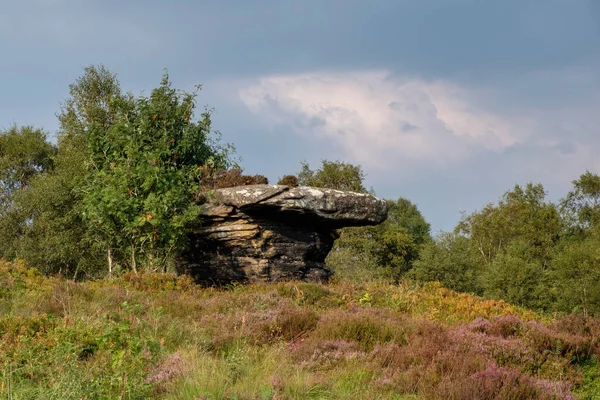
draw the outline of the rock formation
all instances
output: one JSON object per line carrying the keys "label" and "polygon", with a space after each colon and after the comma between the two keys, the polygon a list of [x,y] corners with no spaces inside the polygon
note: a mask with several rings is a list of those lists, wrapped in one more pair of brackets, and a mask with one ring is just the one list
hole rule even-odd
{"label": "rock formation", "polygon": [[330,274],[323,264],[336,238],[336,229],[349,226],[375,225],[384,221],[387,215],[387,204],[371,195],[327,189],[264,184],[217,189],[204,208],[203,216],[197,225],[190,227],[190,244],[185,252],[178,257],[178,271],[191,274],[199,283],[222,284],[235,281],[248,282],[264,281],[305,280],[320,281],[327,280]]}

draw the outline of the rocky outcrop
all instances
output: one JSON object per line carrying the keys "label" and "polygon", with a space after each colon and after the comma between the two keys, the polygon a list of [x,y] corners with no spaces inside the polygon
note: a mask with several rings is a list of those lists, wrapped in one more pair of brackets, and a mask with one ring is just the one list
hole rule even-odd
{"label": "rocky outcrop", "polygon": [[191,274],[198,282],[220,284],[236,281],[266,281],[303,280],[324,281],[330,276],[323,263],[337,236],[335,230],[347,226],[377,225],[387,217],[387,204],[371,195],[327,189],[278,185],[253,185],[219,189],[205,206],[202,218],[197,225],[190,227],[190,244],[185,252],[180,255],[177,262],[179,271]]}

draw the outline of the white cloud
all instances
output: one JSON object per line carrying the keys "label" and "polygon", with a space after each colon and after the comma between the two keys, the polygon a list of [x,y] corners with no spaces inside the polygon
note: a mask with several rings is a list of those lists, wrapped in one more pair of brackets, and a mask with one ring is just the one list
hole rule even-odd
{"label": "white cloud", "polygon": [[362,165],[376,176],[381,172],[394,171],[398,180],[416,178],[415,169],[425,169],[443,174],[452,170],[454,175],[464,171],[468,176],[477,173],[500,176],[512,181],[537,180],[565,183],[587,169],[599,170],[592,143],[600,144],[600,140],[588,138],[599,122],[592,110],[599,104],[588,105],[584,108],[576,104],[561,105],[560,110],[535,108],[512,110],[510,114],[488,107],[489,91],[469,89],[448,81],[395,76],[386,71],[361,71],[340,73],[323,72],[262,77],[240,90],[238,94],[243,103],[267,124],[287,127],[308,139],[316,138],[329,140],[334,148],[341,148],[345,159]]}
{"label": "white cloud", "polygon": [[[524,118],[517,120],[506,119],[477,107],[474,95],[454,84],[443,81],[427,81],[415,78],[395,78],[385,71],[366,71],[349,73],[319,73],[262,77],[258,83],[242,89],[239,94],[241,99],[251,110],[271,123],[293,125],[299,134],[310,136],[325,137],[341,147],[349,158],[366,166],[374,168],[397,167],[398,163],[415,162],[443,166],[463,160],[478,149],[498,152],[527,139],[529,133],[528,128],[534,123]],[[299,118],[307,123],[298,124]]]}

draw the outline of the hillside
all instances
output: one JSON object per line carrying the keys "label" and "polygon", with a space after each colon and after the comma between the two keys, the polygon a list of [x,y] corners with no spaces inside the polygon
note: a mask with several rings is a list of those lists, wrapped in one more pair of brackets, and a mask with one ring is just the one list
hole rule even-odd
{"label": "hillside", "polygon": [[201,289],[184,277],[169,275],[126,275],[117,279],[77,283],[59,278],[47,278],[19,263],[0,263],[0,392],[5,399],[96,399],[100,398],[231,399],[302,399],[307,398],[426,399],[593,399],[600,395],[600,381],[596,360],[599,350],[600,321],[571,315],[548,319],[500,301],[491,301],[451,291],[435,283],[418,288],[406,283],[400,285],[335,283],[326,286],[304,283],[285,283]]}

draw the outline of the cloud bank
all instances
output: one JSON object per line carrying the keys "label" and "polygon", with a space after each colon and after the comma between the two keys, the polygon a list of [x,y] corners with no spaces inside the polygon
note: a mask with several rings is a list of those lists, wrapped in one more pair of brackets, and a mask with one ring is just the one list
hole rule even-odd
{"label": "cloud bank", "polygon": [[566,183],[588,169],[597,170],[600,165],[595,159],[594,145],[600,145],[600,138],[590,134],[600,122],[592,110],[600,104],[562,104],[558,108],[494,109],[493,90],[475,90],[447,80],[429,80],[395,75],[385,70],[336,72],[325,72],[265,76],[239,90],[241,101],[266,124],[279,127],[308,139],[324,140],[347,161],[358,163],[376,175],[393,171],[398,181],[410,180],[416,170],[440,174],[465,175],[465,179],[472,179],[474,175],[496,176],[514,182],[540,180],[544,183]]}

